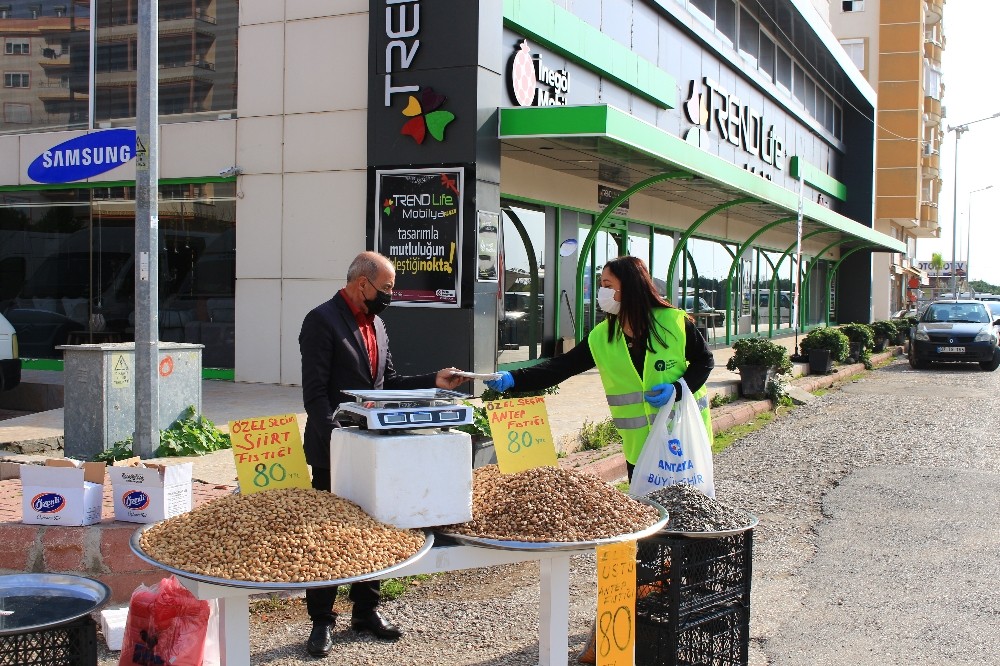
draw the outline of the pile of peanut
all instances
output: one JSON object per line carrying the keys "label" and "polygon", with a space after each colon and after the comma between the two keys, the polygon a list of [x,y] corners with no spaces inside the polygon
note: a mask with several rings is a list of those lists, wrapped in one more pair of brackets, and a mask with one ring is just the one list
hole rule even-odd
{"label": "pile of peanut", "polygon": [[329,493],[308,489],[293,488],[267,491],[248,495],[229,495],[200,506],[188,513],[168,519],[143,533],[140,543],[143,551],[153,559],[180,570],[223,579],[258,582],[296,583],[351,578],[387,568],[413,556],[426,541],[423,531],[397,529],[378,522],[355,504]]}
{"label": "pile of peanut", "polygon": [[659,511],[633,499],[594,476],[552,467],[538,467],[514,474],[501,474],[496,464],[475,469],[473,481],[473,521],[447,527],[444,531],[497,540],[531,542],[576,542],[615,537],[639,531],[650,526],[659,519]]}

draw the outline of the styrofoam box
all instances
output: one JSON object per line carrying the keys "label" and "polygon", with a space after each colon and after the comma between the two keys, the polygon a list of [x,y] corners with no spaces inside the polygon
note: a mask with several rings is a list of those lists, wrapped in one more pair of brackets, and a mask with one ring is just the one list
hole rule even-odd
{"label": "styrofoam box", "polygon": [[104,470],[104,463],[81,463],[68,459],[47,461],[45,466],[24,464],[20,469],[23,496],[22,507],[23,522],[27,524],[77,526],[90,525],[100,522],[102,510]]}
{"label": "styrofoam box", "polygon": [[192,462],[166,466],[134,467],[112,467],[108,468],[112,483],[115,516],[116,520],[140,523],[151,523],[184,513],[191,510],[192,502]]}
{"label": "styrofoam box", "polygon": [[113,651],[121,651],[129,609],[126,605],[126,607],[114,609],[105,609],[100,612],[101,620],[101,629],[109,649]]}
{"label": "styrofoam box", "polygon": [[356,503],[371,516],[384,523],[400,528],[418,528],[466,522],[472,519],[472,452],[471,437],[466,433],[455,431],[404,431],[396,433],[382,433],[354,428],[335,428],[331,436],[331,492]]}

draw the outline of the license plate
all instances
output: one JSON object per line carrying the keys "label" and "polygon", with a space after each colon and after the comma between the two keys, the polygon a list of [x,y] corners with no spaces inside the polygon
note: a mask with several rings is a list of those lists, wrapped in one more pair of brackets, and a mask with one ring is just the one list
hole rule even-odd
{"label": "license plate", "polygon": [[942,346],[937,348],[938,353],[965,353],[966,349],[964,346],[952,346],[946,347]]}

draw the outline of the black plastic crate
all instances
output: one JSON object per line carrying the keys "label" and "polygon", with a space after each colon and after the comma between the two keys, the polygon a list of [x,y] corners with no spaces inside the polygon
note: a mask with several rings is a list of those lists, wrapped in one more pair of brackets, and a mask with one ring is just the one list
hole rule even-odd
{"label": "black plastic crate", "polygon": [[658,622],[680,629],[688,622],[688,617],[699,612],[735,603],[749,608],[752,570],[752,529],[735,535],[715,538],[694,538],[661,533],[639,541],[637,557],[637,611]]}
{"label": "black plastic crate", "polygon": [[0,636],[0,666],[97,666],[97,633],[95,621],[88,615],[66,624],[38,631],[20,634]]}
{"label": "black plastic crate", "polygon": [[749,645],[749,608],[741,605],[721,606],[692,616],[682,630],[675,630],[641,615],[637,616],[635,651],[635,666],[744,666],[748,663]]}

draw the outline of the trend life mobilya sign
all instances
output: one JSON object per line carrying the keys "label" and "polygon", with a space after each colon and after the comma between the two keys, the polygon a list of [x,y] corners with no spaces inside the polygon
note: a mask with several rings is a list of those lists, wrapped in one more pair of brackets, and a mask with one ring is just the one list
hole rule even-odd
{"label": "trend life mobilya sign", "polygon": [[116,128],[78,136],[45,150],[30,163],[27,170],[28,177],[35,182],[51,184],[66,183],[83,180],[106,172],[125,164],[135,157],[136,133],[134,129]]}

